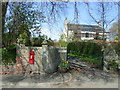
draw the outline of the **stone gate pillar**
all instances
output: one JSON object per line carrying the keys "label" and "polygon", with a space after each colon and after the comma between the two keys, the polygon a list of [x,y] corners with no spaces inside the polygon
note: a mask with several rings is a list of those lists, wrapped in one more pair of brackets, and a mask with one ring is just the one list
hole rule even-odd
{"label": "stone gate pillar", "polygon": [[60,63],[60,59],[61,61],[60,57],[60,53],[58,51],[60,50],[58,48],[54,47],[48,45],[47,41],[43,41],[42,46],[42,60],[43,72],[48,73],[52,73],[58,70],[57,69],[57,68]]}
{"label": "stone gate pillar", "polygon": [[26,46],[23,44],[17,44],[16,53],[16,67],[15,74],[19,74],[17,73],[21,74],[23,72],[22,61],[22,57],[21,50]]}
{"label": "stone gate pillar", "polygon": [[108,44],[104,51],[103,58],[104,56],[104,63],[103,70],[108,72],[109,71],[108,68],[108,63],[113,61],[118,62],[119,61],[119,57],[117,53],[113,47],[111,47],[111,44]]}
{"label": "stone gate pillar", "polygon": [[47,69],[50,69],[49,62],[50,64],[48,56],[48,46],[47,41],[43,41],[42,46],[42,71],[46,73],[46,72],[50,71]]}

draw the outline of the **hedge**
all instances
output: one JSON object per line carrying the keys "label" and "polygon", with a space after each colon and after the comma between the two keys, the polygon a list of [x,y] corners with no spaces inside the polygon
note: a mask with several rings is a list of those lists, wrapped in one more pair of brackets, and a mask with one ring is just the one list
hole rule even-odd
{"label": "hedge", "polygon": [[1,48],[2,52],[2,64],[7,65],[9,64],[7,63],[15,63],[16,61],[16,46],[14,45],[10,45],[12,46],[9,46],[5,48]]}
{"label": "hedge", "polygon": [[79,56],[83,55],[88,56],[98,57],[102,56],[102,50],[101,52],[102,48],[102,45],[96,43],[90,42],[73,42],[69,43],[67,47],[68,53],[76,54],[77,55],[81,55]]}
{"label": "hedge", "polygon": [[101,52],[102,48],[102,44],[100,44],[92,42],[70,42],[67,47],[68,55],[72,55],[76,57],[84,59],[89,62],[93,63],[97,65],[101,65],[102,63],[102,50]]}

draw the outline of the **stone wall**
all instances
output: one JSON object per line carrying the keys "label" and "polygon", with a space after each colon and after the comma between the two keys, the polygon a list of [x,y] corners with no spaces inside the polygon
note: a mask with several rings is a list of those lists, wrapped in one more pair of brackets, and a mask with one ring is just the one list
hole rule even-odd
{"label": "stone wall", "polygon": [[[106,45],[108,46],[106,47],[103,54],[104,58],[103,57],[104,61],[104,68],[103,66],[104,71],[109,71],[108,67],[109,69],[108,64],[108,63],[114,61],[119,65],[120,63],[120,57],[116,51],[112,46],[110,43]],[[120,69],[119,66],[118,68]]]}
{"label": "stone wall", "polygon": [[[22,73],[27,70],[28,71],[32,70],[33,72],[42,73],[51,73],[56,71],[59,64],[60,64],[61,60],[66,60],[67,56],[66,48],[54,47],[53,47],[46,45],[42,45],[42,47],[25,47],[27,46],[20,44],[22,45],[17,45],[16,58],[17,62],[16,60],[16,71],[19,71],[15,73]],[[120,56],[116,52],[113,47],[112,48],[110,44],[108,44],[108,45],[105,49],[103,55],[104,65],[103,67],[104,71],[108,71],[108,64],[109,62],[115,60],[119,65],[120,63]],[[29,59],[29,52],[30,50],[34,51],[35,55],[34,56],[35,62],[34,64],[30,64],[28,63]]]}
{"label": "stone wall", "polygon": [[[47,45],[42,45],[42,47],[26,47],[25,45],[21,44],[22,45],[17,45],[17,50],[16,54],[17,53],[16,57],[17,61],[16,64],[16,68],[17,70],[15,71],[20,71],[16,73],[22,73],[27,70],[27,71],[31,71],[32,69],[32,72],[43,73],[51,73],[56,71],[58,66],[60,63],[60,62],[63,58],[66,59],[65,56],[66,58],[66,54],[62,55],[61,56],[61,52],[58,51],[62,48],[55,47],[51,47]],[[32,51],[34,51],[34,58],[35,62],[34,64],[30,64],[28,63],[29,59],[29,53],[30,49]]]}

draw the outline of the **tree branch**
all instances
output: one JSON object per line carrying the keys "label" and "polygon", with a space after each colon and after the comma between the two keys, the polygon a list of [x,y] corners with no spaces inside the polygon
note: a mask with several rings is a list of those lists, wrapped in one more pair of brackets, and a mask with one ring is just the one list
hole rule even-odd
{"label": "tree branch", "polygon": [[87,5],[88,11],[88,12],[90,16],[94,21],[94,22],[98,23],[98,22],[94,17],[90,11],[90,8],[88,3],[84,3]]}

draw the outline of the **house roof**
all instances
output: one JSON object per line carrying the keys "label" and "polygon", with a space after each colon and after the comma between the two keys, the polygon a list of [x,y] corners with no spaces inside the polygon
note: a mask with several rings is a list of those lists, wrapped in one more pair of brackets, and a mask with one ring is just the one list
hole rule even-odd
{"label": "house roof", "polygon": [[90,25],[78,24],[72,24],[68,23],[67,26],[68,26],[68,30],[76,30],[89,31],[103,31],[103,29],[97,25]]}

